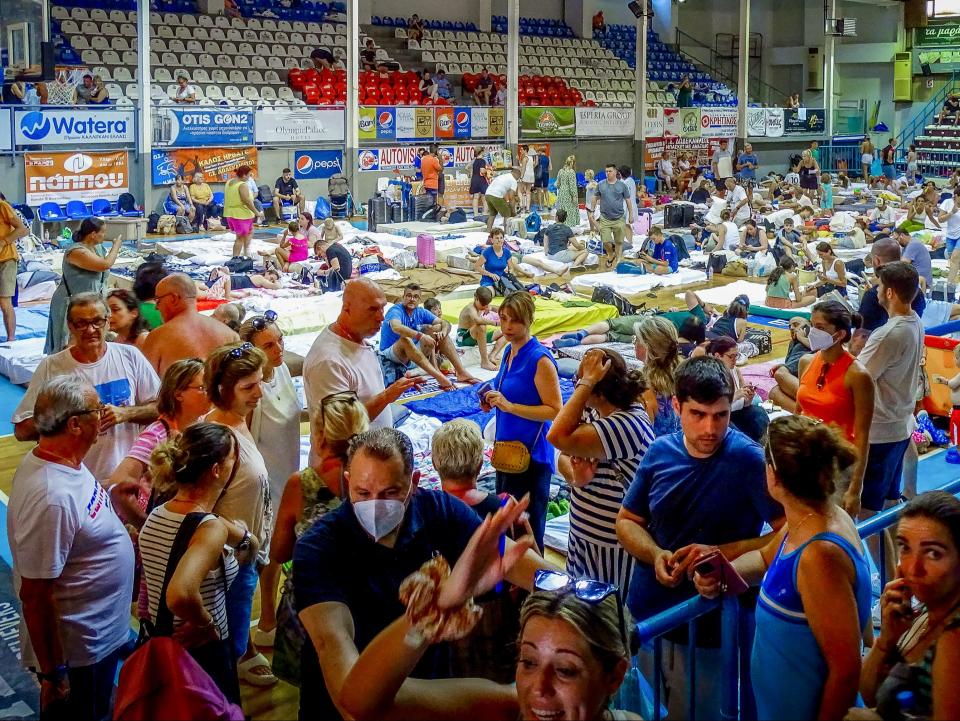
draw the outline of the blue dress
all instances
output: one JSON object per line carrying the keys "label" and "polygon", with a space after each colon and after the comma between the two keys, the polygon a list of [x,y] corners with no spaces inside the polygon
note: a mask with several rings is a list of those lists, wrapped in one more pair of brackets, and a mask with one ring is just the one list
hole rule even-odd
{"label": "blue dress", "polygon": [[681,430],[680,420],[673,405],[673,395],[666,395],[656,394],[657,408],[653,423],[654,436],[658,437],[671,434]]}
{"label": "blue dress", "polygon": [[[508,266],[511,256],[511,252],[505,245],[502,250],[502,254],[498,257],[492,246],[488,246],[480,253],[484,259],[484,269],[488,272],[492,273],[498,276],[502,276]],[[480,286],[493,286],[495,282],[486,276],[482,276],[480,282]]]}
{"label": "blue dress", "polygon": [[849,555],[856,571],[855,591],[859,628],[863,629],[869,620],[871,612],[871,576],[865,554],[840,535],[830,532],[824,532],[816,535],[790,553],[783,553],[786,535],[773,562],[768,569],[761,586],[756,613],[756,629],[751,664],[751,672],[757,707],[757,719],[814,719],[818,716],[822,692],[828,671],[824,657],[807,621],[797,584],[797,569],[800,557],[807,545],[816,540],[833,542]]}

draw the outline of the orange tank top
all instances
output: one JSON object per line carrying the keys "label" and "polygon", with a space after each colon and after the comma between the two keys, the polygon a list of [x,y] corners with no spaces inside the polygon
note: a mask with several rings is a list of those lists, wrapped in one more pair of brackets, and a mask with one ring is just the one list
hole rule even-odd
{"label": "orange tank top", "polygon": [[[855,413],[853,393],[845,387],[845,375],[855,358],[846,352],[834,363],[823,363],[822,354],[818,351],[800,379],[797,398],[802,415],[819,419],[824,422],[838,425],[849,442],[854,440]],[[818,382],[822,383],[822,387],[818,388]]]}

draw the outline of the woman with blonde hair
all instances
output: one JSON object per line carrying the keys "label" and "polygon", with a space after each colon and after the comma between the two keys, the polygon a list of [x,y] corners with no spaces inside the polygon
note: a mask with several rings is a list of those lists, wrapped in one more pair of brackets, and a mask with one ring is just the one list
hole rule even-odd
{"label": "woman with blonde hair", "polygon": [[[369,419],[365,408],[353,391],[345,391],[328,396],[322,399],[311,421],[311,445],[314,450],[308,467],[291,475],[284,486],[270,544],[270,562],[279,566],[292,560],[295,542],[317,519],[338,507],[346,493],[343,476],[350,439],[368,429]],[[275,614],[268,612],[273,620],[273,628],[263,621],[264,608],[255,640],[263,634],[271,635],[274,648],[272,670],[277,677],[299,687],[300,681],[300,652],[307,637],[294,609],[292,572],[287,574],[282,590],[281,600]]]}
{"label": "woman with blonde hair", "polygon": [[573,154],[566,158],[563,168],[559,170],[556,179],[556,192],[557,196],[556,211],[566,210],[566,217],[565,224],[571,228],[577,226],[580,221],[578,191],[576,173],[576,158]]}
{"label": "woman with blonde hair", "polygon": [[679,339],[675,326],[668,319],[658,316],[649,316],[644,318],[635,325],[635,350],[638,359],[644,362],[644,376],[647,388],[643,395],[643,400],[652,422],[654,434],[658,437],[680,430],[680,421],[673,403],[675,388],[674,374],[682,359],[679,350]]}

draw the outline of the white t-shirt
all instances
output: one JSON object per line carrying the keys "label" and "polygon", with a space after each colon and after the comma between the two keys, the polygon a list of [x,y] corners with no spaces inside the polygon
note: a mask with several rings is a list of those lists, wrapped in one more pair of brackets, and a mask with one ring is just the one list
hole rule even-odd
{"label": "white t-shirt", "polygon": [[180,100],[184,100],[196,95],[196,88],[189,83],[181,88],[178,84],[175,97]]}
{"label": "white t-shirt", "polygon": [[814,205],[811,199],[806,195],[801,195],[798,199],[798,203],[801,207],[805,207],[814,208]]}
{"label": "white t-shirt", "polygon": [[[960,239],[960,209],[956,214],[948,218],[945,222],[946,237],[953,239]],[[952,211],[954,207],[954,200],[949,198],[939,205],[939,209],[947,214]]]}
{"label": "white t-shirt", "polygon": [[[13,424],[33,417],[36,397],[49,379],[76,373],[93,385],[102,403],[120,407],[144,404],[156,398],[160,384],[157,373],[136,346],[107,342],[105,356],[93,363],[78,363],[68,349],[42,359],[24,396],[13,414]],[[97,480],[104,480],[110,476],[132,447],[144,427],[133,423],[121,423],[101,434],[84,459],[84,463]]]}
{"label": "white t-shirt", "polygon": [[235,433],[239,451],[235,474],[232,480],[220,496],[213,509],[216,514],[235,521],[243,521],[252,534],[256,535],[261,545],[259,554],[266,564],[273,524],[273,508],[268,473],[262,456],[254,443],[243,434]]}
{"label": "white t-shirt", "polygon": [[747,195],[745,189],[741,186],[737,185],[727,194],[727,206],[732,212],[742,201],[743,204],[733,217],[734,221],[740,221],[750,219],[751,210],[748,203],[743,202],[747,200]]}
{"label": "white t-shirt", "polygon": [[796,172],[788,172],[784,177],[784,182],[793,185],[799,185],[800,181],[799,174]]}
{"label": "white t-shirt", "polygon": [[[30,451],[22,460],[15,474],[9,500],[7,532],[13,559],[14,591],[19,596],[21,578],[53,580],[53,594],[60,615],[60,634],[66,661],[74,668],[99,662],[128,640],[135,556],[128,532],[112,507],[107,493],[83,465],[79,470],[39,458]],[[38,666],[25,621],[21,617],[22,664],[28,668]]]}
{"label": "white t-shirt", "polygon": [[659,162],[660,171],[661,175],[667,178],[672,178],[674,173],[673,164],[671,160],[667,160],[661,159]]}
{"label": "white t-shirt", "polygon": [[739,246],[740,242],[740,235],[739,230],[734,222],[730,221],[724,221],[721,225],[726,229],[723,248],[727,250],[735,251]]}
{"label": "white t-shirt", "polygon": [[[891,206],[887,205],[882,209],[878,206],[874,208],[870,211],[870,219],[874,222],[884,224],[893,223],[895,216],[895,211]],[[945,203],[952,203],[952,200],[948,199]],[[945,206],[941,205],[942,209]]]}
{"label": "white t-shirt", "polygon": [[504,198],[509,191],[516,192],[518,187],[517,181],[512,172],[505,172],[495,177],[488,186],[485,195],[500,198]]}
{"label": "white t-shirt", "polygon": [[284,363],[274,369],[273,380],[261,384],[263,395],[251,418],[251,432],[261,453],[269,475],[272,499],[275,507],[279,505],[284,485],[290,476],[299,469],[300,447],[300,417],[301,409],[295,388],[288,368]]}
{"label": "white t-shirt", "polygon": [[[322,399],[336,393],[349,390],[356,392],[360,401],[365,403],[385,390],[382,369],[373,348],[365,344],[357,344],[336,334],[328,326],[316,339],[305,359],[303,368],[304,392],[311,415],[316,412]],[[388,405],[381,414],[369,420],[371,427],[393,427],[393,418],[391,409]]]}

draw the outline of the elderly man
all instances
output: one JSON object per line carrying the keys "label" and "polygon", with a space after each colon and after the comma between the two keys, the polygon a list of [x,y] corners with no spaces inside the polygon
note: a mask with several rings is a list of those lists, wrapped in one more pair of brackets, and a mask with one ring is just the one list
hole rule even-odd
{"label": "elderly man", "polygon": [[21,441],[34,440],[38,437],[34,408],[39,392],[51,378],[74,374],[81,376],[95,388],[103,407],[99,415],[100,439],[83,460],[85,465],[98,480],[107,480],[130,449],[140,433],[140,427],[157,419],[155,400],[160,385],[159,376],[135,346],[105,342],[105,336],[110,310],[103,298],[95,293],[82,293],[72,297],[67,310],[67,322],[71,343],[67,349],[44,358],[40,363],[23,398],[13,414],[16,438]]}
{"label": "elderly man", "polygon": [[424,378],[401,378],[385,389],[382,371],[375,350],[363,341],[377,334],[384,319],[384,307],[387,301],[383,291],[369,278],[359,278],[346,283],[342,300],[342,310],[336,321],[321,332],[305,358],[303,370],[305,398],[312,414],[318,410],[323,399],[338,392],[353,391],[366,408],[372,427],[392,427],[394,418],[388,404],[395,402],[407,389],[423,382]]}
{"label": "elderly man", "polygon": [[[313,680],[301,688],[300,718],[338,718],[340,691],[358,655],[371,640],[405,611],[397,596],[401,582],[437,553],[454,565],[481,521],[475,512],[459,500],[441,491],[417,490],[419,471],[415,471],[411,440],[395,429],[379,428],[360,435],[351,444],[345,475],[349,497],[339,508],[321,517],[298,541],[294,553],[295,598],[300,618],[312,642],[304,645],[301,662],[303,678]],[[529,590],[536,570],[549,565],[533,551],[527,551],[507,575],[507,581]],[[444,677],[449,650],[446,644],[433,645],[412,675],[423,678]],[[506,540],[508,550],[513,541]]]}
{"label": "elderly man", "polygon": [[733,222],[739,227],[751,218],[751,209],[750,200],[747,192],[742,185],[738,184],[734,178],[728,177],[725,182],[725,186],[727,190],[726,198],[727,206],[730,209]]}
{"label": "elderly man", "polygon": [[284,168],[280,177],[276,180],[273,193],[273,207],[277,221],[282,223],[283,217],[281,213],[283,205],[296,206],[302,214],[305,204],[305,198],[297,182],[294,178],[290,168]]}
{"label": "elderly man", "polygon": [[415,364],[439,382],[441,389],[450,390],[455,386],[438,367],[438,354],[444,356],[453,364],[458,382],[475,383],[480,382],[467,372],[460,359],[452,339],[443,333],[442,320],[420,305],[421,291],[420,285],[410,284],[405,289],[401,304],[394,305],[386,314],[380,330],[380,350],[388,360],[411,369]]}
{"label": "elderly man", "polygon": [[168,366],[180,359],[196,357],[205,360],[211,351],[223,345],[238,341],[239,337],[235,331],[213,318],[202,315],[197,311],[197,290],[194,281],[184,273],[174,273],[159,281],[156,288],[156,306],[165,323],[149,333],[143,345],[143,353],[161,377]]}
{"label": "elderly man", "polygon": [[[127,646],[135,559],[130,537],[111,505],[108,494],[85,466],[92,446],[98,442],[106,410],[95,388],[79,375],[62,375],[43,382],[31,407],[39,442],[22,460],[14,476],[7,519],[7,534],[13,558],[14,587],[21,601],[23,618],[20,628],[23,665],[35,671],[40,682],[41,718],[108,719],[116,670]],[[108,439],[98,445],[112,445]]]}

